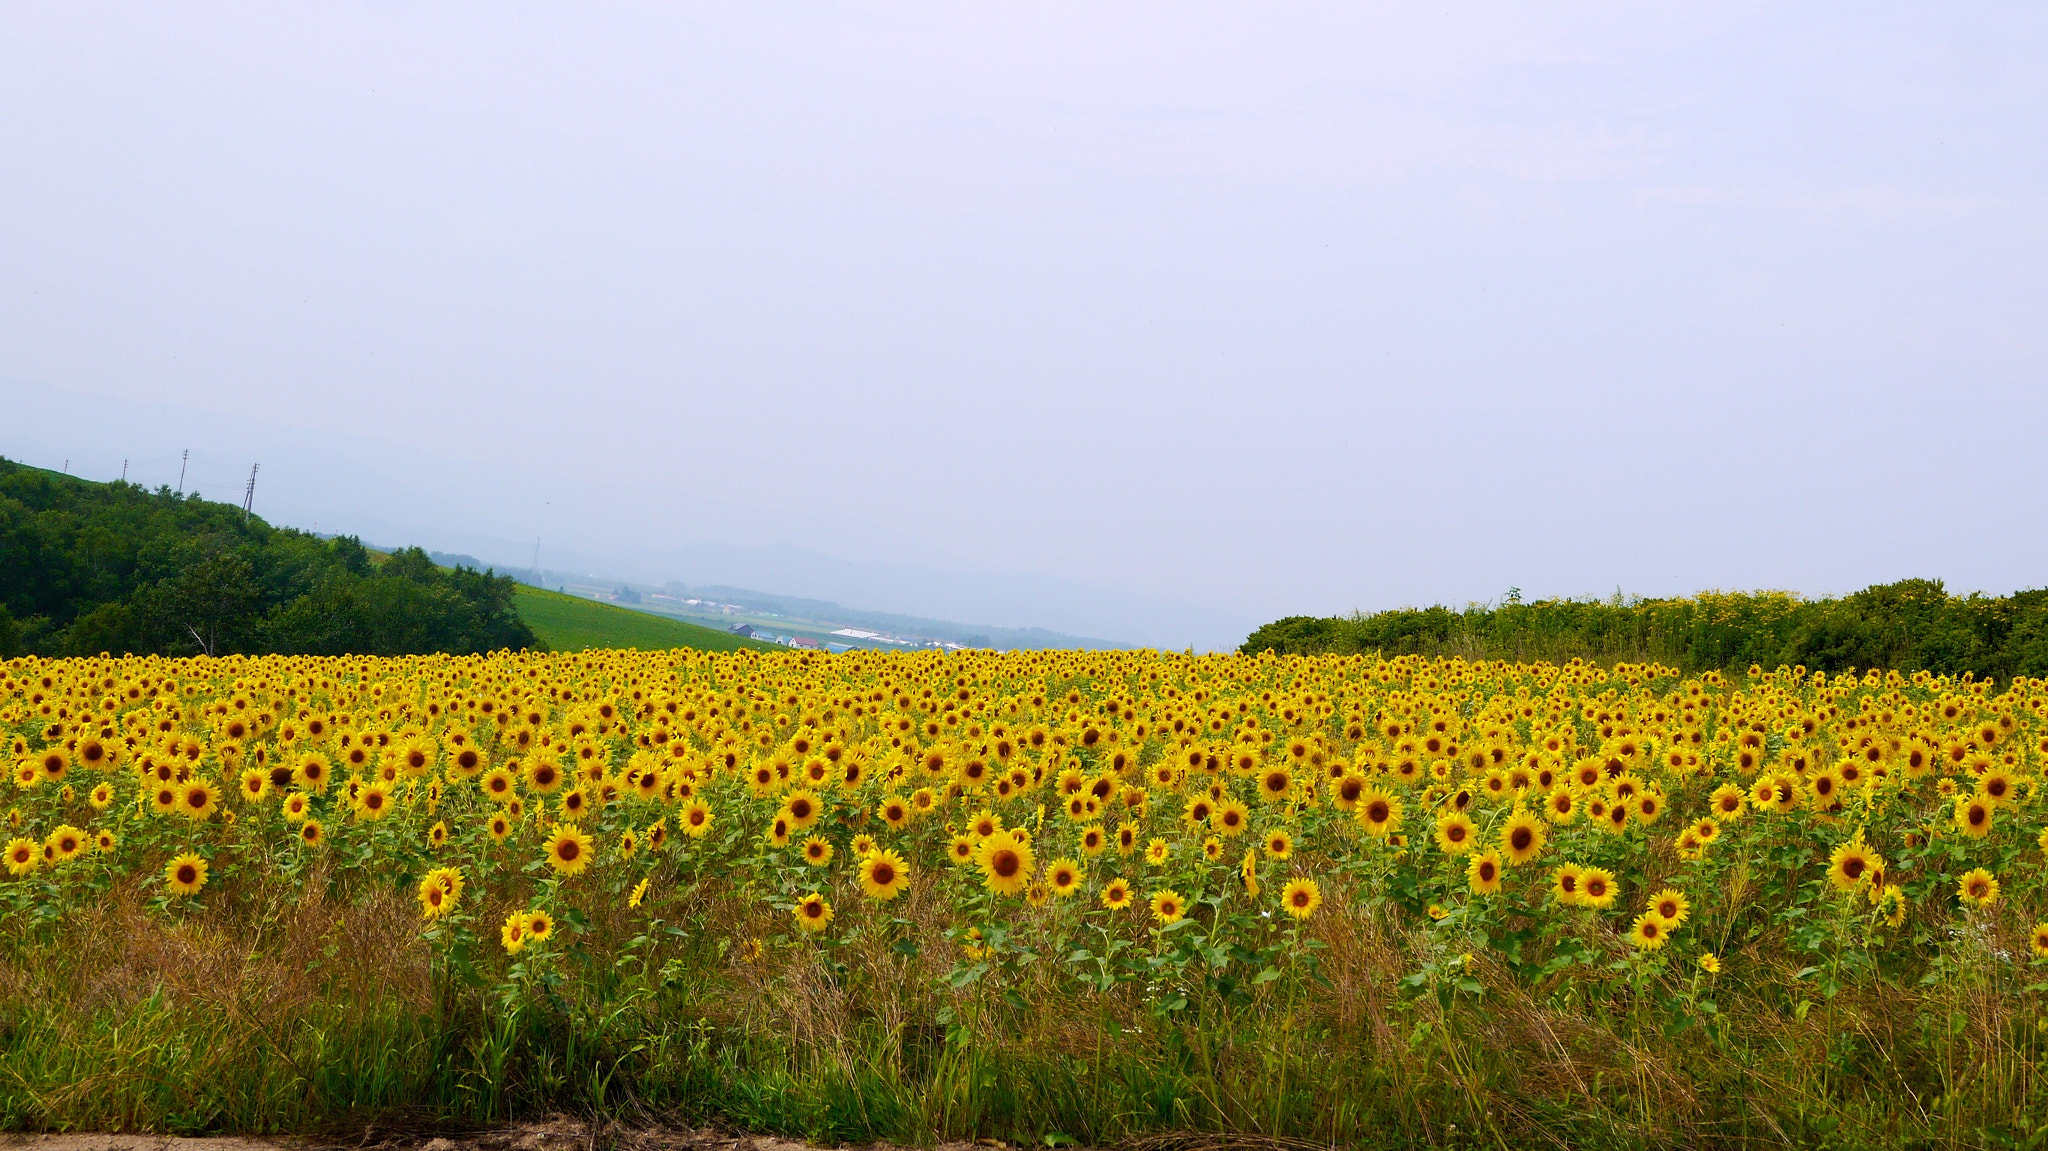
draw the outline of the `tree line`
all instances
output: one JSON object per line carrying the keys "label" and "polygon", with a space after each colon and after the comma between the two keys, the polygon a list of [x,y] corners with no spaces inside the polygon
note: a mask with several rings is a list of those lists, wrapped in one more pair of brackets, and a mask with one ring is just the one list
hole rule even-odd
{"label": "tree line", "polygon": [[121,482],[93,483],[0,458],[0,659],[18,655],[163,654],[368,654],[471,653],[543,646],[514,610],[514,580],[468,567],[440,568],[419,548],[406,548],[380,560],[355,537],[328,539],[267,523],[236,506]]}
{"label": "tree line", "polygon": [[2048,676],[2048,589],[2025,590],[2005,596],[1951,595],[1940,580],[1908,579],[1837,597],[1808,599],[1782,592],[1710,592],[1675,598],[1550,599],[1524,603],[1513,593],[1501,603],[1401,609],[1330,618],[1291,616],[1259,627],[1239,648],[1244,653],[1371,652],[1559,662],[1578,657],[1603,663],[1655,661],[1688,673],[1797,666],[1832,674],[1875,667],[1920,670],[2009,681],[2013,676]]}

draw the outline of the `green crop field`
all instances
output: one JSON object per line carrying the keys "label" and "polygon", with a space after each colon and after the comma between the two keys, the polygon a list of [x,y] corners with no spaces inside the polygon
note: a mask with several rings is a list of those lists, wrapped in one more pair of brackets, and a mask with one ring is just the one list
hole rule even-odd
{"label": "green crop field", "polygon": [[589,648],[630,648],[654,650],[682,647],[711,651],[756,650],[779,650],[773,645],[745,639],[714,629],[523,585],[516,591],[516,607],[520,616],[552,650],[561,651]]}

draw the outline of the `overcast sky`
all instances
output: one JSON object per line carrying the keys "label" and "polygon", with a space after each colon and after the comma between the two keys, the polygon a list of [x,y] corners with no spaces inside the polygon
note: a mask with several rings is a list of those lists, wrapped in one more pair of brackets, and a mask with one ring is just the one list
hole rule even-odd
{"label": "overcast sky", "polygon": [[2000,593],[2048,580],[2048,11],[2038,4],[1901,5],[1273,4],[129,4],[61,3],[0,7],[0,453],[89,475],[169,483],[189,446],[208,495],[239,500],[249,462],[262,461],[257,508],[275,521],[526,562],[529,550],[644,578],[743,582],[881,608],[1183,646],[1227,646],[1270,617],[1498,597],[1779,587],[1824,594],[1919,574]]}

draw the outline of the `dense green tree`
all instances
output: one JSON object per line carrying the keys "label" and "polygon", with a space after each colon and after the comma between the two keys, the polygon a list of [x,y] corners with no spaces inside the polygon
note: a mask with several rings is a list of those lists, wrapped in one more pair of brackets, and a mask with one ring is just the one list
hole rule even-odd
{"label": "dense green tree", "polygon": [[123,483],[95,484],[0,460],[0,658],[28,652],[55,655],[109,653],[216,654],[274,652],[388,655],[444,651],[465,653],[540,646],[516,613],[512,579],[467,568],[441,569],[419,548],[402,549],[380,563],[356,538],[326,540],[243,515],[240,508]]}
{"label": "dense green tree", "polygon": [[1994,678],[2048,675],[2048,589],[2021,591],[2009,596],[1950,595],[1939,580],[1912,579],[1869,587],[1844,597],[1807,600],[1780,593],[1712,593],[1670,599],[1549,600],[1524,603],[1515,596],[1500,604],[1400,609],[1341,618],[1290,616],[1262,626],[1239,649],[1246,653],[1381,652],[1527,660],[1657,661],[1689,672],[1800,665],[1833,674],[1853,668],[1885,667]]}

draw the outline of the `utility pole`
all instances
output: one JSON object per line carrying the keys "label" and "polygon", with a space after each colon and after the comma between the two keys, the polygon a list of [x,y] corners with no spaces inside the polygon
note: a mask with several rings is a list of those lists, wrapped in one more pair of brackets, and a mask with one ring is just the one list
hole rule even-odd
{"label": "utility pole", "polygon": [[177,491],[179,495],[182,495],[183,484],[186,476],[186,468],[189,461],[189,448],[184,450],[181,456],[181,468]]}
{"label": "utility pole", "polygon": [[127,477],[129,466],[129,460],[124,458],[123,470],[121,479],[124,484],[127,482]]}
{"label": "utility pole", "polygon": [[245,498],[243,506],[245,524],[249,518],[253,501],[253,493],[256,481],[257,473],[260,464],[252,464],[252,468],[245,492]]}
{"label": "utility pole", "polygon": [[539,575],[537,565],[539,547],[541,538],[537,537],[533,555],[533,561],[531,567],[534,573],[536,584],[539,582]]}

